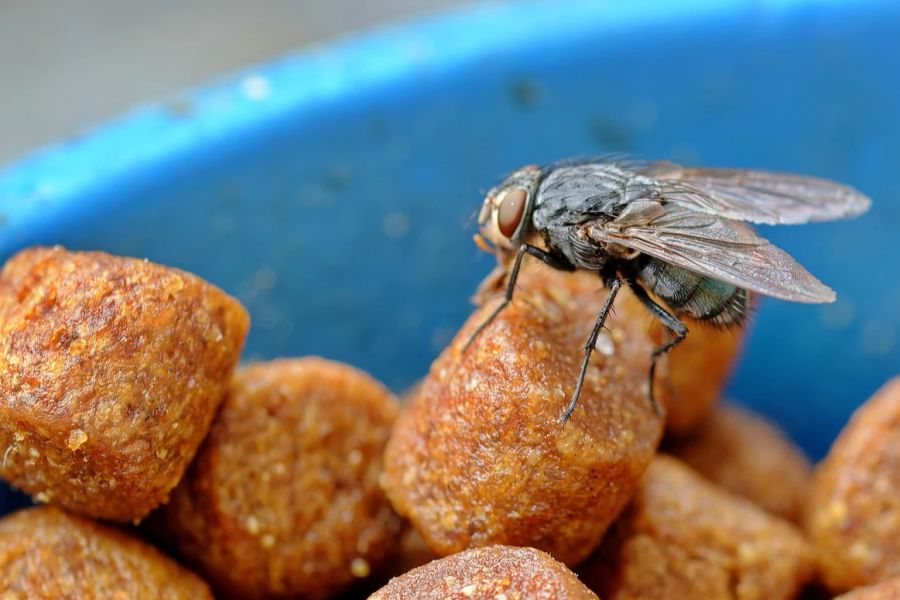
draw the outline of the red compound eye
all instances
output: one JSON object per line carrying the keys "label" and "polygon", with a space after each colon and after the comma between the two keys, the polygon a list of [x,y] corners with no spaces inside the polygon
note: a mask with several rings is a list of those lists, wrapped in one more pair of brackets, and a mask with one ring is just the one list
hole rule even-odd
{"label": "red compound eye", "polygon": [[518,227],[523,216],[527,194],[525,190],[521,188],[515,188],[507,192],[499,208],[498,215],[498,226],[500,231],[505,237],[510,238],[514,233]]}

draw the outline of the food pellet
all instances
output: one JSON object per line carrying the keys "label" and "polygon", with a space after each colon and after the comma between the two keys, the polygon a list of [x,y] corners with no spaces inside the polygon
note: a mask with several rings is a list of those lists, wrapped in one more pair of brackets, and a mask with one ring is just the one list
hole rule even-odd
{"label": "food pellet", "polygon": [[72,252],[57,247],[27,249],[10,258],[0,273],[0,448],[5,448],[0,476],[41,502],[50,501],[82,515],[125,522],[138,521],[162,502],[181,477],[204,437],[226,390],[228,379],[238,359],[250,323],[247,313],[237,301],[194,275],[146,261],[94,252]]}
{"label": "food pellet", "polygon": [[612,357],[594,353],[578,405],[567,424],[559,421],[574,387],[581,361],[580,348],[593,325],[598,305],[604,301],[596,277],[538,269],[522,272],[516,300],[463,352],[465,341],[499,299],[489,300],[468,320],[447,350],[436,360],[418,391],[397,422],[386,450],[384,486],[395,508],[410,520],[432,550],[441,555],[490,544],[527,545],[546,551],[565,564],[575,564],[586,557],[632,494],[662,435],[663,417],[654,413],[647,394],[649,360],[652,344],[643,322],[612,316],[608,326],[620,340]]}

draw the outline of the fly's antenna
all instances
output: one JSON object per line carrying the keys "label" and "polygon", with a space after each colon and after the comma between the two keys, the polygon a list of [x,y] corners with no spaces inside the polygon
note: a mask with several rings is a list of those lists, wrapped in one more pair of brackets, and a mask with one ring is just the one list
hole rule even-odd
{"label": "fly's antenna", "polygon": [[492,255],[496,255],[497,250],[495,246],[494,246],[479,233],[473,234],[473,240],[478,248],[487,253]]}
{"label": "fly's antenna", "polygon": [[[476,204],[470,212],[463,226],[464,229],[470,229],[477,216],[481,209],[481,204]],[[480,196],[483,200],[488,191],[481,188],[479,190]]]}

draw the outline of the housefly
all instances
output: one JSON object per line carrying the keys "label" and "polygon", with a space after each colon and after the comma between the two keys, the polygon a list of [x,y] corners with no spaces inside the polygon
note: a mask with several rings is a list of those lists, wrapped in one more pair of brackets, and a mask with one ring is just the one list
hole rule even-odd
{"label": "housefly", "polygon": [[529,165],[514,172],[487,193],[477,219],[482,230],[476,240],[483,246],[485,238],[494,245],[502,269],[510,264],[504,298],[474,332],[465,347],[510,303],[523,258],[529,254],[553,268],[567,271],[584,270],[596,272],[609,290],[586,344],[579,376],[560,421],[565,422],[576,406],[593,349],[620,287],[627,286],[644,306],[672,334],[669,340],[653,351],[650,369],[650,400],[657,411],[652,385],[657,359],[677,345],[689,333],[681,316],[723,328],[740,325],[747,315],[749,294],[754,293],[796,302],[815,303],[833,302],[836,294],[807,271],[789,255],[755,233],[745,222],[768,224],[795,224],[852,217],[867,211],[871,200],[852,188],[823,179],[775,172],[717,168],[688,168],[669,162],[587,160],[558,163],[544,167]]}

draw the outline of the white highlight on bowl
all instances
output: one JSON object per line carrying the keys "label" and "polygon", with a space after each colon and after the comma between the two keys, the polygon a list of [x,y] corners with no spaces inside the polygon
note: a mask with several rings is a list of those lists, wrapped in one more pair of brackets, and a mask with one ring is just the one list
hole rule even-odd
{"label": "white highlight on bowl", "polygon": [[240,86],[243,93],[249,100],[260,101],[265,99],[271,94],[271,85],[269,80],[259,75],[251,75],[242,80]]}

